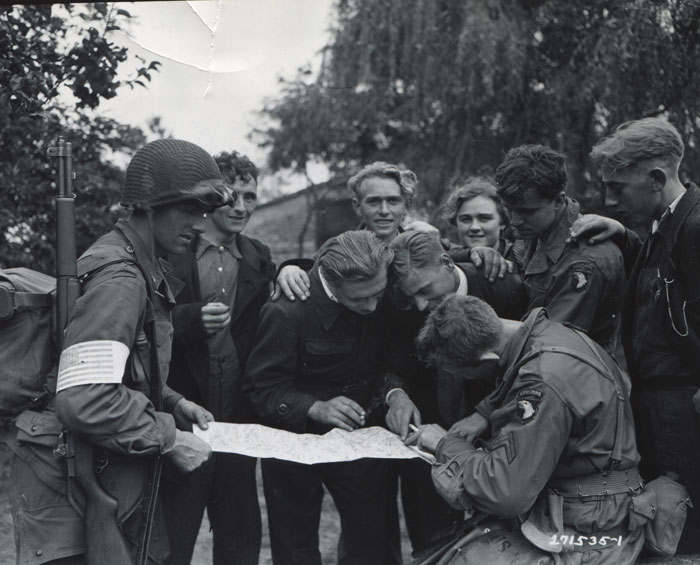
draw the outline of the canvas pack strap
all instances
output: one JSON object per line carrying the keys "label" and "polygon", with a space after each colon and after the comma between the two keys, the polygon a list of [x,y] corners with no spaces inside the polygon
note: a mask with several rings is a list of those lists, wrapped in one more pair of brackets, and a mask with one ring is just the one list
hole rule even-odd
{"label": "canvas pack strap", "polygon": [[16,313],[22,312],[30,309],[45,308],[50,307],[52,302],[50,295],[46,294],[17,291],[10,286],[4,285],[0,285],[0,320],[5,320],[10,318]]}
{"label": "canvas pack strap", "polygon": [[579,331],[574,330],[584,341],[596,358],[568,347],[556,346],[544,346],[533,351],[544,352],[560,353],[574,358],[590,366],[604,378],[614,385],[616,393],[616,427],[612,451],[608,463],[602,473],[608,473],[617,467],[622,459],[622,433],[624,429],[624,404],[626,397],[618,372],[614,370],[610,371],[588,336]]}

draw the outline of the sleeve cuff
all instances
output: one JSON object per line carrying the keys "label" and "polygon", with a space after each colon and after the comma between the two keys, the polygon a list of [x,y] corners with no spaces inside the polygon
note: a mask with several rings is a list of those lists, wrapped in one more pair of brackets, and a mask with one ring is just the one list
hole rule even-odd
{"label": "sleeve cuff", "polygon": [[162,393],[163,403],[163,407],[164,411],[170,414],[174,411],[175,406],[184,396],[176,392],[164,384]]}
{"label": "sleeve cuff", "polygon": [[466,452],[475,450],[474,446],[471,444],[464,438],[455,434],[448,433],[437,443],[435,455],[438,463],[445,463],[458,455]]}
{"label": "sleeve cuff", "polygon": [[389,404],[389,399],[391,394],[396,391],[401,391],[405,393],[405,392],[402,388],[398,387],[394,387],[389,390],[386,394],[384,400],[387,405]]}
{"label": "sleeve cuff", "polygon": [[160,454],[164,455],[171,451],[175,442],[176,430],[175,422],[172,415],[162,412],[155,412],[156,424],[161,434],[162,440],[160,448]]}

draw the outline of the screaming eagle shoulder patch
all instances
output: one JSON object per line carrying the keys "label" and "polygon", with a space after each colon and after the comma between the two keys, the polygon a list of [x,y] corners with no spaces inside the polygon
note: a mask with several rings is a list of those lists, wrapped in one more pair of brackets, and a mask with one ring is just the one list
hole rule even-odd
{"label": "screaming eagle shoulder patch", "polygon": [[534,419],[538,411],[539,405],[544,395],[543,391],[536,389],[524,389],[518,393],[517,397],[516,410],[517,415],[521,422],[524,424]]}
{"label": "screaming eagle shoulder patch", "polygon": [[587,289],[594,271],[594,266],[592,263],[585,261],[573,263],[569,270],[572,290],[576,292],[582,292]]}

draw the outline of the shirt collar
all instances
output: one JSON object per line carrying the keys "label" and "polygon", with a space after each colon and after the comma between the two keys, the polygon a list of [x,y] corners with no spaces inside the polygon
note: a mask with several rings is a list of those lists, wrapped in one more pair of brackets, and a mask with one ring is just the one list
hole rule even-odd
{"label": "shirt collar", "polygon": [[651,230],[652,234],[656,233],[658,231],[660,223],[668,216],[672,215],[677,207],[682,197],[684,196],[685,192],[682,192],[668,207],[664,212],[659,220],[655,220],[653,221]]}
{"label": "shirt collar", "polygon": [[548,259],[553,264],[558,262],[562,255],[567,244],[567,240],[570,226],[574,223],[579,216],[580,208],[579,204],[573,199],[566,197],[565,209],[559,221],[558,220],[544,240],[536,239],[529,244],[535,246],[535,250],[531,258],[526,266],[526,274],[544,272],[549,270],[549,264]]}
{"label": "shirt collar", "polygon": [[459,267],[455,267],[459,278],[459,283],[456,291],[455,292],[457,295],[464,296],[468,295],[468,283],[466,275]]}
{"label": "shirt collar", "polygon": [[242,256],[239,250],[236,237],[230,244],[217,244],[210,241],[203,235],[200,235],[197,242],[195,254],[197,260],[199,260],[203,254],[208,248],[213,247],[223,251],[224,249],[228,250],[231,255],[237,259],[242,259]]}
{"label": "shirt collar", "polygon": [[336,301],[331,298],[332,294],[328,294],[322,281],[318,266],[314,266],[309,274],[311,285],[310,293],[311,295],[310,301],[324,329],[328,331],[340,314],[341,309],[341,305]]}
{"label": "shirt collar", "polygon": [[338,303],[337,299],[331,290],[326,280],[323,275],[321,268],[319,266],[318,271],[318,275],[323,288],[328,298],[333,302]]}

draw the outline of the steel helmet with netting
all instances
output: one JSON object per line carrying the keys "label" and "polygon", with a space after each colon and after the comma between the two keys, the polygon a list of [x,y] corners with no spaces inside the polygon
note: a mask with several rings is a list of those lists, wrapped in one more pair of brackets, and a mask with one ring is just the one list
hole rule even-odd
{"label": "steel helmet with netting", "polygon": [[148,210],[156,207],[190,201],[196,202],[204,208],[212,209],[230,203],[231,197],[222,179],[221,173],[212,156],[196,144],[187,141],[175,139],[162,139],[148,143],[135,154],[127,169],[121,202],[123,207],[134,210]]}

